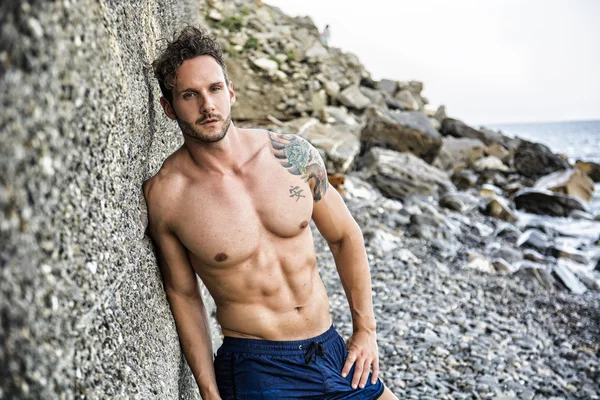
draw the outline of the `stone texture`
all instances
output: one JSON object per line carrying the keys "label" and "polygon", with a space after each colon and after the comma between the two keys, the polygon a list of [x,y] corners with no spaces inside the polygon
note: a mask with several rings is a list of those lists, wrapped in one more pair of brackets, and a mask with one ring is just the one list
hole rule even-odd
{"label": "stone texture", "polygon": [[490,200],[484,209],[484,213],[489,216],[509,222],[516,222],[517,218],[514,213],[510,208],[508,202],[504,198],[498,197],[494,195]]}
{"label": "stone texture", "polygon": [[575,167],[580,169],[586,173],[595,183],[600,182],[600,164],[599,164],[592,162],[578,161],[575,163]]}
{"label": "stone texture", "polygon": [[401,153],[391,150],[373,147],[365,156],[363,161],[367,176],[386,196],[398,199],[403,199],[413,194],[440,195],[454,188],[446,174],[410,153]]}
{"label": "stone texture", "polygon": [[437,155],[441,146],[441,135],[432,126],[427,116],[421,112],[406,112],[386,111],[380,110],[374,107],[370,107],[366,113],[366,124],[361,133],[361,141],[366,149],[374,146],[385,147],[401,152],[410,152],[423,159],[428,162],[432,162]]}
{"label": "stone texture", "polygon": [[529,189],[525,189],[516,193],[514,200],[517,208],[525,210],[529,212],[538,214],[565,217],[569,215],[571,211],[576,210],[587,211],[587,207],[582,201],[575,197],[553,192],[548,190]]}
{"label": "stone texture", "polygon": [[403,89],[396,93],[394,97],[398,104],[400,109],[406,111],[415,111],[419,110],[419,105],[411,92],[407,89]]}
{"label": "stone texture", "polygon": [[500,159],[494,156],[488,156],[478,160],[473,164],[473,168],[478,171],[492,170],[501,171],[508,171],[509,169]]}
{"label": "stone texture", "polygon": [[347,107],[359,110],[363,110],[364,109],[371,104],[371,100],[362,93],[357,85],[353,85],[341,91],[339,98],[340,102]]}
{"label": "stone texture", "polygon": [[485,154],[490,156],[494,156],[498,158],[503,161],[504,161],[509,157],[511,153],[502,145],[498,143],[493,143],[485,149]]}
{"label": "stone texture", "polygon": [[591,201],[594,190],[594,183],[590,178],[583,170],[576,168],[567,170],[554,172],[541,178],[535,183],[534,188],[550,190],[554,192],[576,197],[587,202]]}
{"label": "stone texture", "polygon": [[331,126],[322,124],[314,120],[307,122],[297,133],[305,138],[318,149],[322,150],[325,154],[324,161],[326,165],[328,173],[346,173],[351,167],[360,150],[360,143],[358,138],[342,125]]}
{"label": "stone texture", "polygon": [[559,170],[564,170],[569,168],[568,162],[559,156],[551,152],[548,147],[538,143],[534,143],[523,140],[516,150],[513,161],[515,170],[526,177],[533,179],[537,179],[543,176]]}
{"label": "stone texture", "polygon": [[145,206],[141,193],[142,182],[155,172],[165,157],[182,143],[177,125],[165,117],[159,103],[160,91],[149,66],[157,54],[158,41],[186,23],[199,24],[203,4],[192,1],[166,1],[98,2],[85,0],[78,2],[38,2],[2,4],[0,15],[3,36],[0,46],[0,125],[4,134],[0,135],[0,242],[3,248],[0,257],[0,388],[4,399],[140,398],[199,398],[197,387],[181,354],[177,335],[149,239],[145,235]]}
{"label": "stone texture", "polygon": [[464,138],[479,139],[487,145],[493,144],[487,139],[484,133],[469,126],[463,122],[459,120],[451,118],[445,118],[442,123],[441,133],[445,136],[451,136],[460,138]]}
{"label": "stone texture", "polygon": [[398,86],[397,82],[394,80],[386,79],[382,79],[379,83],[379,90],[384,93],[388,94],[390,96],[394,96],[397,90]]}
{"label": "stone texture", "polygon": [[[485,145],[483,142],[478,139],[448,137],[444,137],[442,147],[438,159],[443,169],[450,170],[472,166],[473,163],[483,156]],[[449,156],[442,158],[441,154],[448,154]]]}

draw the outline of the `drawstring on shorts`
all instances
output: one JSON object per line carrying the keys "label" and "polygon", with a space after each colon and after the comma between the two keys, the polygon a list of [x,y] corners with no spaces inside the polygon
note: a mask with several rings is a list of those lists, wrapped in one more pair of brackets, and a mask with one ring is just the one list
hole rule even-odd
{"label": "drawstring on shorts", "polygon": [[[323,356],[324,354],[324,347],[322,343],[320,342],[313,341],[308,347],[307,351],[304,358],[306,364],[309,364],[313,358],[316,363],[316,357],[319,356]],[[302,346],[299,347],[302,348]]]}

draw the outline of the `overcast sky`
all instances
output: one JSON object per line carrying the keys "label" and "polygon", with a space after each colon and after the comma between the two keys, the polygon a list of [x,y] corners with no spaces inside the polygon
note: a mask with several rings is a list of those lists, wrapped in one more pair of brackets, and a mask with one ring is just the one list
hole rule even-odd
{"label": "overcast sky", "polygon": [[339,0],[264,0],[269,4],[280,8],[289,15],[309,15],[320,29],[330,23],[331,35],[330,44],[356,54],[375,79],[418,80],[425,82],[423,94],[429,99],[431,109],[445,103],[449,115],[471,124],[600,119],[600,0],[375,0],[361,1]]}

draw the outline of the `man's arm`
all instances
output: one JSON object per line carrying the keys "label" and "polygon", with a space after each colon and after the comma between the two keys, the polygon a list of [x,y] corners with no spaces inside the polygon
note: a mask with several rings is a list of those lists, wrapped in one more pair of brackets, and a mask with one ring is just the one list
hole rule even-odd
{"label": "man's arm", "polygon": [[144,190],[148,204],[149,224],[148,230],[155,244],[158,262],[163,278],[165,291],[175,322],[181,345],[187,361],[193,373],[203,399],[220,399],[218,391],[213,363],[212,345],[207,314],[202,298],[196,275],[188,260],[185,248],[178,239],[169,229],[165,219],[166,210],[158,204],[149,199],[149,190],[146,184]]}
{"label": "man's arm", "polygon": [[350,213],[338,192],[328,184],[324,165],[315,149],[311,147],[314,158],[318,159],[322,174],[322,179],[311,186],[314,194],[317,188],[319,196],[314,196],[315,201],[312,218],[320,232],[327,241],[333,254],[336,266],[352,313],[353,329],[353,335],[347,340],[348,356],[342,371],[343,377],[348,374],[353,364],[355,368],[352,385],[355,389],[357,386],[364,387],[371,367],[373,368],[372,383],[376,383],[379,373],[379,364],[376,337],[376,324],[373,311],[370,272],[362,232]]}

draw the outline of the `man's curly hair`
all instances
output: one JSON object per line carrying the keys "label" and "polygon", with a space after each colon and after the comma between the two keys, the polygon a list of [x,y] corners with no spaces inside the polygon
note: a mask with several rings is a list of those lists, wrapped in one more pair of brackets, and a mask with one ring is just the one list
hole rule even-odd
{"label": "man's curly hair", "polygon": [[173,41],[168,41],[162,53],[152,64],[155,76],[158,82],[163,95],[171,104],[173,99],[172,90],[174,87],[178,69],[184,61],[200,56],[205,55],[213,57],[218,64],[222,67],[226,83],[228,83],[228,76],[221,46],[216,42],[215,38],[211,36],[205,31],[192,26],[187,26],[179,33]]}

